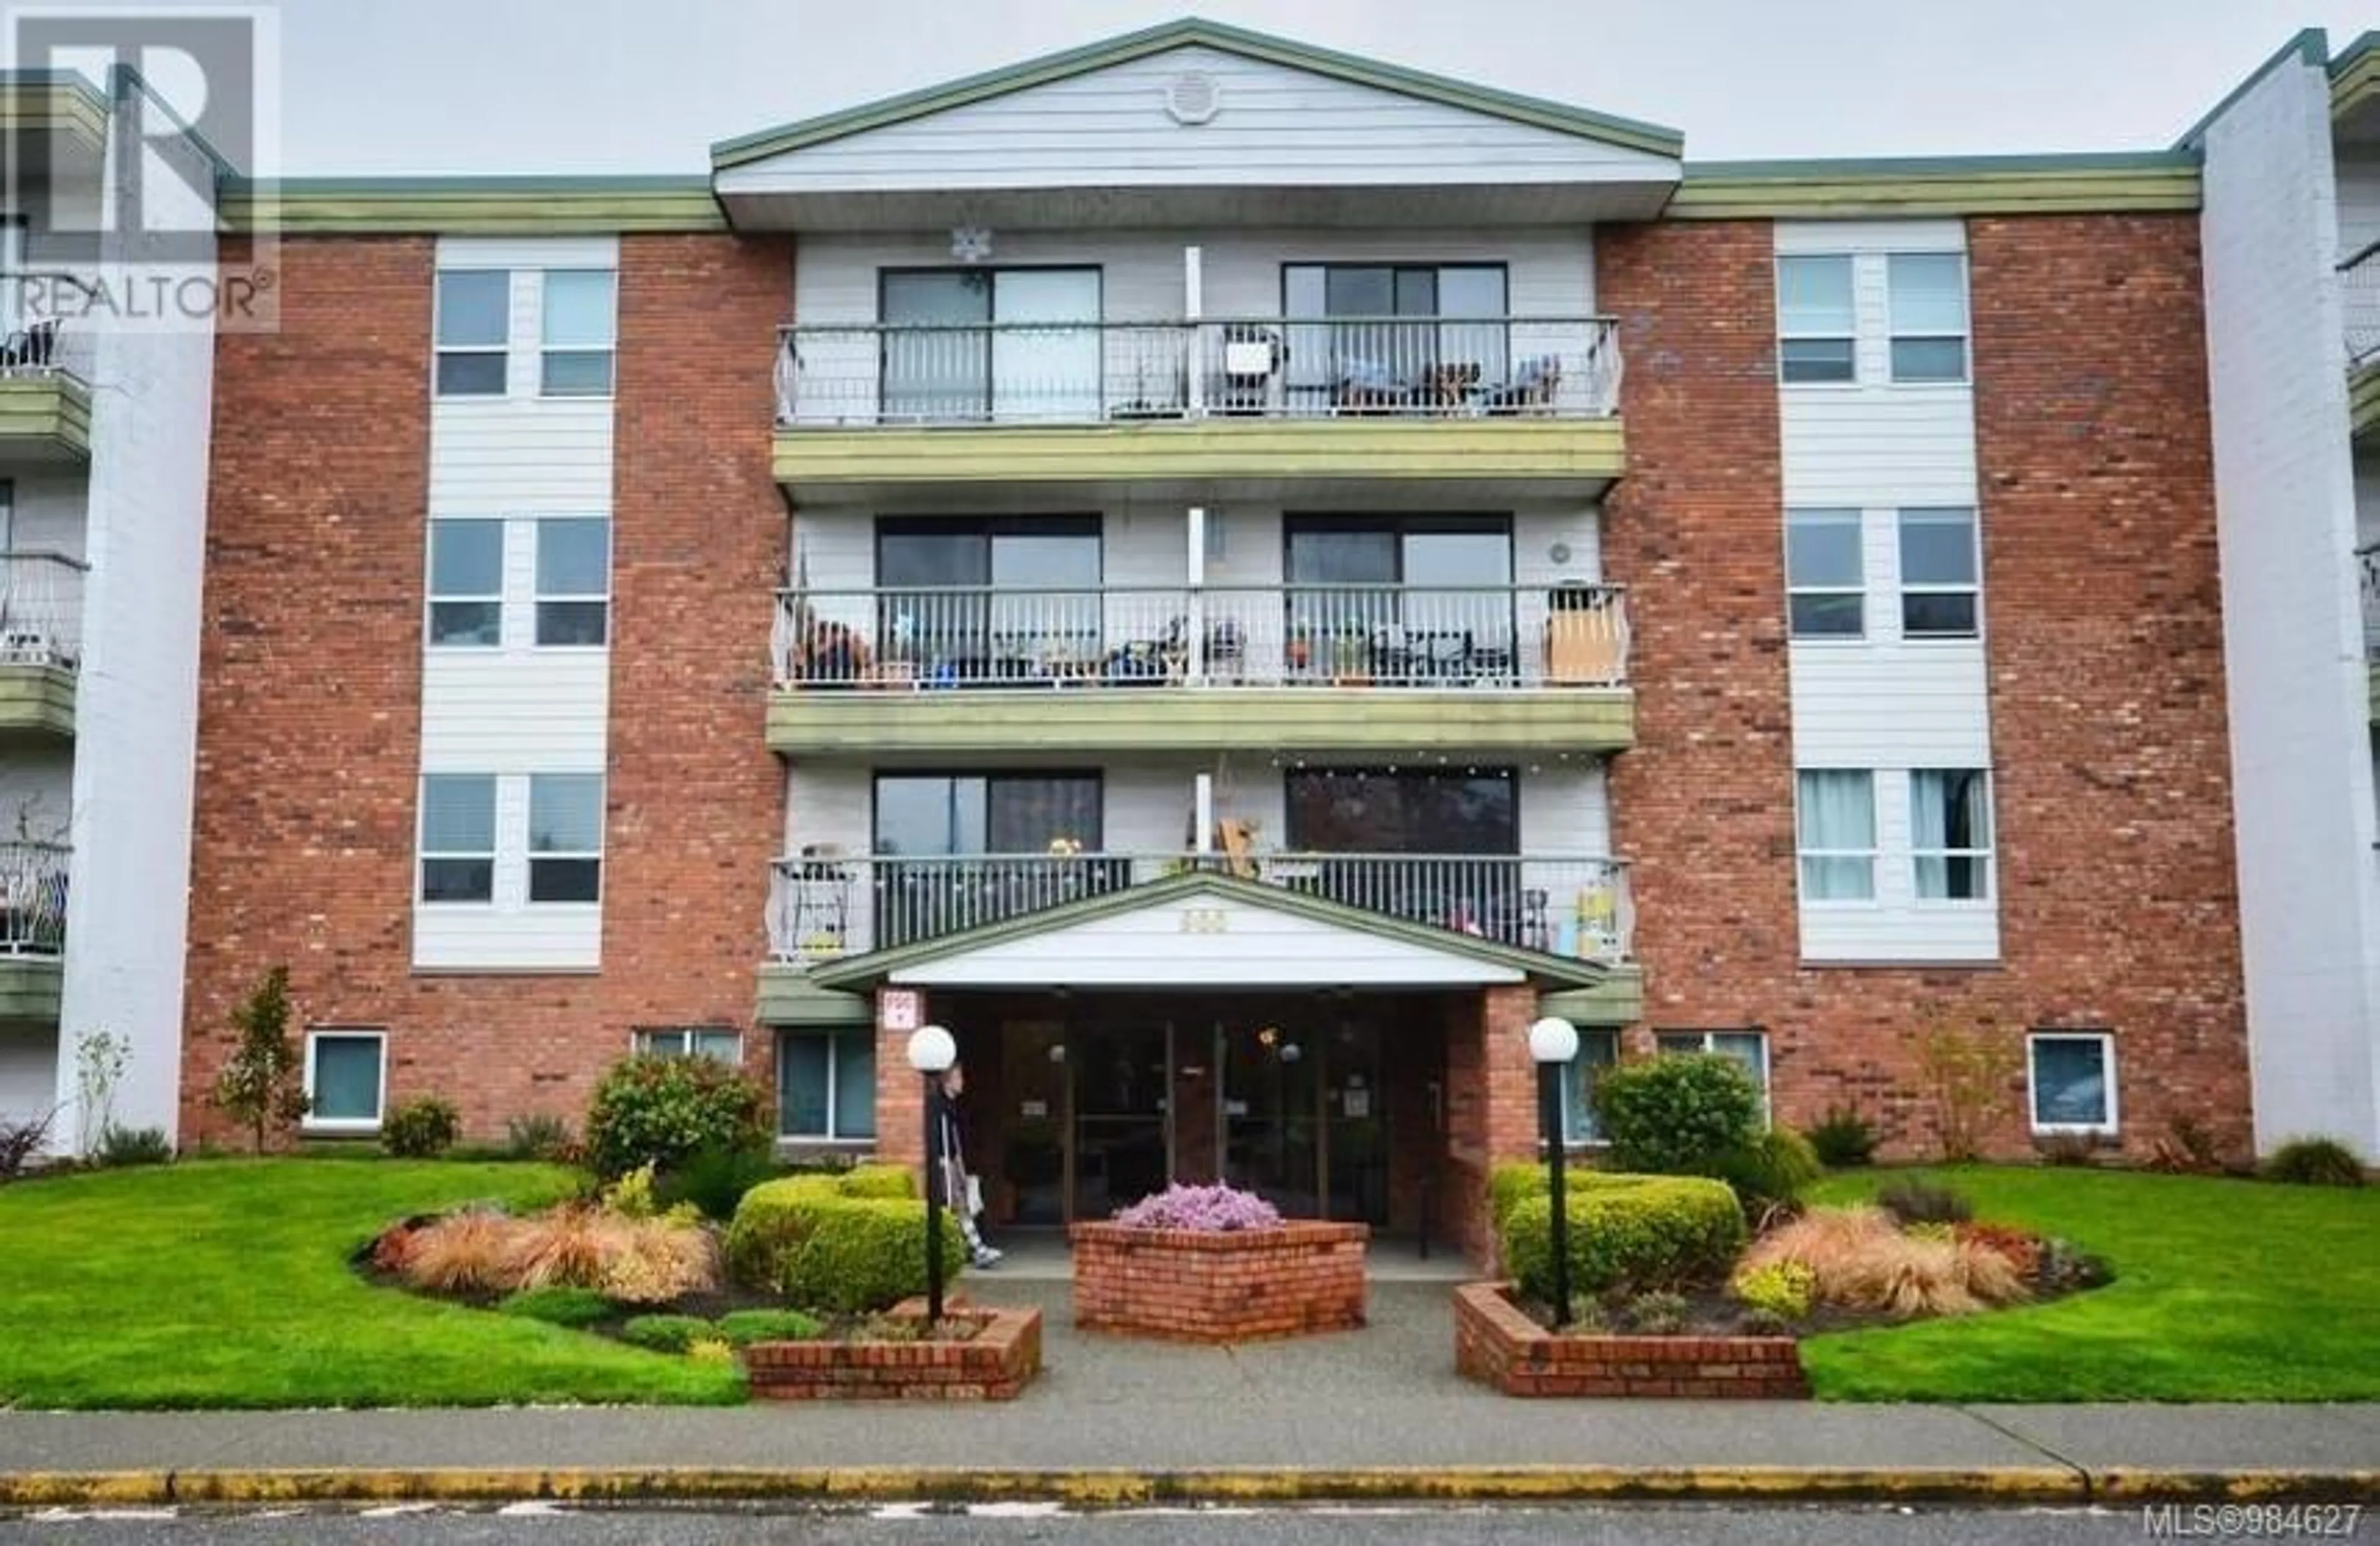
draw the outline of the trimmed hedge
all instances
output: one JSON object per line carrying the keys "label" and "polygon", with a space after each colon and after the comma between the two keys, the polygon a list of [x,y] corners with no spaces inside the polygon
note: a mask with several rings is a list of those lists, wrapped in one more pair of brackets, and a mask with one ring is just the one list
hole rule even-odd
{"label": "trimmed hedge", "polygon": [[[844,1174],[797,1175],[762,1184],[745,1194],[726,1236],[726,1258],[730,1275],[748,1287],[780,1293],[793,1305],[806,1309],[856,1313],[881,1309],[927,1288],[923,1201],[916,1198],[914,1178],[901,1166],[859,1166]],[[946,1283],[958,1277],[966,1255],[956,1220],[944,1213],[939,1238]]]}
{"label": "trimmed hedge", "polygon": [[768,1140],[763,1090],[737,1068],[712,1058],[638,1054],[613,1065],[601,1077],[584,1129],[588,1163],[602,1178],[615,1178],[650,1163],[665,1172],[706,1149],[739,1150],[764,1146]]}
{"label": "trimmed hedge", "polygon": [[1760,1090],[1735,1059],[1718,1053],[1665,1054],[1605,1069],[1597,1079],[1594,1098],[1601,1127],[1609,1141],[1613,1163],[1621,1171],[1669,1175],[1705,1175],[1717,1174],[1719,1163],[1758,1138],[1762,1129]]}
{"label": "trimmed hedge", "polygon": [[[1635,1291],[1707,1284],[1725,1280],[1745,1241],[1743,1216],[1733,1191],[1724,1182],[1697,1177],[1598,1175],[1566,1197],[1571,1285],[1578,1292],[1598,1294],[1621,1288]],[[1502,1222],[1500,1241],[1505,1268],[1529,1297],[1549,1298],[1552,1291],[1551,1203],[1542,1192],[1514,1199]]]}
{"label": "trimmed hedge", "polygon": [[[1490,1220],[1500,1237],[1512,1209],[1522,1200],[1548,1196],[1549,1175],[1545,1164],[1535,1163],[1512,1163],[1492,1169],[1488,1182]],[[1592,1188],[1622,1189],[1657,1178],[1641,1175],[1585,1169],[1573,1165],[1567,1171],[1566,1187],[1572,1195]]]}

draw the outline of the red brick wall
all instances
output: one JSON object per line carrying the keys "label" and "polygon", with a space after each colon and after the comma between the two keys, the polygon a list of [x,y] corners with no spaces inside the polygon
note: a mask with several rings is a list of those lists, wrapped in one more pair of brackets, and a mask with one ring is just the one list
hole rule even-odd
{"label": "red brick wall", "polygon": [[[535,1111],[578,1117],[598,1070],[625,1051],[637,1023],[751,1023],[766,875],[782,818],[783,775],[762,739],[769,590],[782,572],[785,524],[768,462],[773,333],[791,305],[790,250],[721,237],[627,237],[622,245],[605,933],[600,975],[418,976],[409,968],[427,485],[432,242],[415,238],[290,240],[283,250],[282,329],[274,335],[226,335],[220,340],[206,593],[183,1117],[186,1136],[226,1135],[204,1099],[227,1041],[225,1012],[270,965],[286,962],[302,1019],[389,1028],[389,1101],[434,1092],[456,1101],[473,1137],[499,1136],[507,1117]],[[766,1038],[747,1034],[755,1070],[768,1064]]]}
{"label": "red brick wall", "polygon": [[2194,221],[2185,215],[1976,220],[1972,226],[1973,301],[2004,962],[1992,969],[1802,969],[1798,961],[1770,227],[1764,223],[1683,223],[1598,230],[1599,305],[1622,320],[1630,470],[1605,507],[1607,572],[1631,588],[1639,744],[1613,763],[1615,846],[1635,861],[1638,943],[1651,1028],[1764,1027],[1770,1032],[1777,1114],[1806,1124],[1838,1102],[1858,1104],[1902,1151],[1933,1141],[1932,1102],[1921,1088],[1917,1046],[1935,1027],[1985,1032],[2006,1052],[2009,1080],[1989,1132],[1998,1151],[2025,1149],[2022,1033],[2038,1025],[2105,1025],[2117,1030],[2126,1143],[2138,1150],[2182,1111],[2215,1119],[2234,1144],[2245,1144],[2248,1100],[2233,890],[2211,481]]}

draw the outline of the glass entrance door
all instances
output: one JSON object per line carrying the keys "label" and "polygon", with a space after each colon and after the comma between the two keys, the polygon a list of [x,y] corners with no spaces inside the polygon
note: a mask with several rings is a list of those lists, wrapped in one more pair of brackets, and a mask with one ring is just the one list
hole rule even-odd
{"label": "glass entrance door", "polygon": [[1232,1185],[1261,1195],[1290,1217],[1322,1217],[1321,1134],[1323,1120],[1316,1047],[1307,1030],[1272,1024],[1225,1023],[1220,1031],[1222,1175]]}
{"label": "glass entrance door", "polygon": [[1161,1023],[1124,1023],[1088,1030],[1067,1042],[1074,1098],[1073,1218],[1096,1220],[1167,1186],[1171,1168],[1170,1089],[1172,1066],[1172,1029]]}

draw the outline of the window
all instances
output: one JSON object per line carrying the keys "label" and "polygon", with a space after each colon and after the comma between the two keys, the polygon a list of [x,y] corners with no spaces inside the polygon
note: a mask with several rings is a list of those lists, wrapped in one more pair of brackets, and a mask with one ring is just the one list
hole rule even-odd
{"label": "window", "polygon": [[426,774],[422,781],[420,828],[421,869],[420,899],[426,903],[487,903],[492,900],[495,849],[495,778],[491,774]]}
{"label": "window", "polygon": [[541,332],[540,394],[546,396],[608,396],[613,390],[615,325],[614,310],[615,274],[609,270],[556,270],[544,273]]}
{"label": "window", "polygon": [[1964,258],[1957,253],[1892,254],[1888,261],[1891,373],[1895,383],[1963,383],[1967,378],[1967,313]]}
{"label": "window", "polygon": [[532,903],[592,903],[600,901],[603,810],[603,776],[598,773],[532,774],[529,781],[528,901]]}
{"label": "window", "polygon": [[1921,900],[1985,900],[1991,895],[1992,850],[1988,773],[1979,770],[1923,770],[1911,773],[1912,827],[1916,894]]}
{"label": "window", "polygon": [[1876,834],[1873,773],[1863,770],[1801,770],[1797,775],[1797,825],[1802,901],[1866,901],[1875,898]]}
{"label": "window", "polygon": [[938,682],[974,683],[1038,679],[1053,662],[1086,663],[1104,661],[1101,517],[1094,515],[1055,516],[883,517],[877,523],[876,554],[880,637],[888,659],[913,661],[919,674]]}
{"label": "window", "polygon": [[310,1102],[302,1126],[317,1131],[367,1131],[378,1128],[382,1120],[384,1093],[385,1034],[376,1030],[317,1030],[307,1033],[303,1088]]}
{"label": "window", "polygon": [[1441,366],[1458,372],[1453,378],[1497,389],[1527,378],[1535,382],[1558,362],[1548,358],[1514,362],[1511,357],[1507,271],[1502,264],[1293,263],[1282,265],[1282,311],[1293,321],[1285,340],[1288,393],[1300,406],[1384,406],[1416,389],[1427,391]]}
{"label": "window", "polygon": [[741,1037],[731,1028],[698,1027],[640,1029],[635,1032],[635,1050],[641,1054],[672,1057],[705,1056],[734,1066],[741,1062]]}
{"label": "window", "polygon": [[433,519],[430,524],[429,643],[438,647],[496,647],[502,642],[502,578],[504,524],[496,519]]}
{"label": "window", "polygon": [[1657,1050],[1663,1055],[1703,1053],[1725,1055],[1740,1062],[1761,1092],[1764,1111],[1768,1102],[1769,1077],[1767,1033],[1755,1030],[1707,1030],[1704,1031],[1662,1031],[1656,1034]]}
{"label": "window", "polygon": [[458,270],[440,272],[436,284],[436,338],[435,395],[441,396],[504,396],[505,392],[511,274],[504,270]]}
{"label": "window", "polygon": [[779,1134],[786,1138],[840,1141],[869,1140],[875,1137],[875,1037],[872,1029],[856,1029],[844,1031],[784,1033],[779,1040]]}
{"label": "window", "polygon": [[1864,590],[1861,513],[1856,510],[1825,509],[1821,510],[1789,510],[1786,515],[1787,561],[1791,633],[1795,639],[1862,638],[1864,631]]}
{"label": "window", "polygon": [[880,318],[887,329],[882,341],[880,407],[885,418],[903,421],[1099,420],[1104,412],[1101,271],[1096,268],[971,268],[882,272],[880,280]]}
{"label": "window", "polygon": [[607,642],[608,611],[609,519],[599,517],[542,518],[536,522],[536,640],[539,646],[601,646]]}
{"label": "window", "polygon": [[1911,638],[1973,638],[1978,633],[1978,560],[1974,512],[1966,508],[1900,510],[1898,519],[1903,634]]}
{"label": "window", "polygon": [[1562,1100],[1564,1112],[1564,1142],[1572,1145],[1605,1143],[1594,1107],[1594,1094],[1602,1072],[1618,1062],[1619,1032],[1580,1028],[1579,1053],[1564,1070],[1562,1081]]}
{"label": "window", "polygon": [[2033,1130],[2037,1133],[2069,1132],[2111,1134],[2118,1129],[2119,1114],[2113,1036],[2105,1032],[2036,1032],[2028,1037],[2028,1080]]}
{"label": "window", "polygon": [[1778,260],[1778,288],[1780,379],[1787,383],[1851,383],[1856,380],[1855,323],[1852,260],[1848,255],[1784,257]]}

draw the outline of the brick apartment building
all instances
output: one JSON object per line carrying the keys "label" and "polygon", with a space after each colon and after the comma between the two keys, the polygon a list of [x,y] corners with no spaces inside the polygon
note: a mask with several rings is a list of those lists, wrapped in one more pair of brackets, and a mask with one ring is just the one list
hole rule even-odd
{"label": "brick apartment building", "polygon": [[[1931,1142],[1930,1033],[1980,1036],[2006,1059],[1991,1150],[2080,1132],[2137,1155],[2187,1116],[2240,1152],[2304,1117],[2372,1146],[2371,1016],[2344,1032],[2341,1095],[2290,1103],[2270,1082],[2308,1031],[2288,1008],[2251,1037],[2233,815],[2240,732],[2228,655],[2208,294],[2221,124],[2173,152],[1946,162],[1686,164],[1676,132],[1192,20],[732,141],[695,177],[299,183],[226,195],[226,217],[279,230],[280,328],[216,340],[179,1136],[223,1133],[207,1102],[231,1005],[273,963],[292,967],[319,1134],[369,1134],[394,1102],[440,1093],[481,1138],[532,1112],[577,1118],[601,1068],[635,1048],[734,1058],[771,1086],[785,1149],[917,1157],[917,1092],[902,1047],[918,1023],[950,1025],[970,1072],[969,1146],[1004,1223],[1093,1216],[1171,1178],[1230,1177],[1290,1207],[1474,1243],[1486,1167],[1535,1148],[1527,1022],[1558,1012],[1581,1026],[1570,1136],[1591,1144],[1597,1068],[1684,1047],[1742,1057],[1781,1122],[1859,1110],[1901,1151]],[[2341,133],[2370,133],[2371,91],[2313,43],[2300,52]]]}

